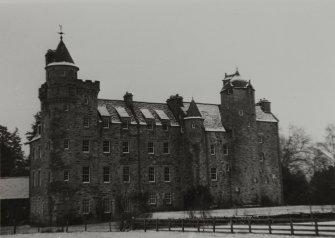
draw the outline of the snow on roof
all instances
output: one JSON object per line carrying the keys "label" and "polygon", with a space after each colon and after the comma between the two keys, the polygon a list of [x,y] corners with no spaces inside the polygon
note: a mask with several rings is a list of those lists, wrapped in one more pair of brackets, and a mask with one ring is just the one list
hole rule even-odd
{"label": "snow on roof", "polygon": [[65,62],[51,62],[53,63],[49,63],[46,67],[53,66],[71,66],[79,68],[77,67],[79,66],[77,66],[73,63]]}
{"label": "snow on roof", "polygon": [[115,109],[121,118],[125,118],[125,117],[129,118],[130,117],[128,113],[127,112],[124,107],[115,107]]}
{"label": "snow on roof", "polygon": [[151,112],[147,109],[145,108],[141,108],[140,110],[146,119],[155,119]]}
{"label": "snow on roof", "polygon": [[107,109],[105,105],[99,105],[98,108],[98,110],[101,116],[110,116],[110,114]]}
{"label": "snow on roof", "polygon": [[257,104],[256,109],[256,119],[257,121],[270,122],[278,122],[277,118],[271,113],[267,113],[262,110],[260,105],[259,107]]}
{"label": "snow on roof", "polygon": [[0,181],[0,199],[16,199],[29,198],[29,177],[9,177],[7,178],[1,178]]}
{"label": "snow on roof", "polygon": [[163,110],[160,110],[159,109],[155,110],[155,111],[160,119],[163,120],[169,120],[169,118],[165,113]]}
{"label": "snow on roof", "polygon": [[[196,103],[197,106],[204,120],[205,131],[218,131],[225,132],[225,129],[222,124],[221,120],[221,116],[219,108],[219,105],[213,104]],[[185,112],[187,111],[190,104],[191,103],[184,103],[184,107],[180,108]]]}

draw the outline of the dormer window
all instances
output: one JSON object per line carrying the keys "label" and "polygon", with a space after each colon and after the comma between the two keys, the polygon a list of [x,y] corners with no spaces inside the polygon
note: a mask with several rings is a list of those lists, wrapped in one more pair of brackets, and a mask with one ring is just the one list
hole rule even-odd
{"label": "dormer window", "polygon": [[110,118],[108,117],[103,117],[102,120],[102,125],[104,129],[105,129],[109,128],[110,124],[109,121],[110,123]]}
{"label": "dormer window", "polygon": [[167,122],[163,122],[162,125],[163,132],[164,131],[168,131],[168,126]]}
{"label": "dormer window", "polygon": [[129,122],[127,121],[122,121],[122,122],[121,126],[123,130],[127,130],[129,127]]}
{"label": "dormer window", "polygon": [[154,128],[154,122],[152,121],[148,121],[147,124],[147,129],[149,130],[153,130]]}

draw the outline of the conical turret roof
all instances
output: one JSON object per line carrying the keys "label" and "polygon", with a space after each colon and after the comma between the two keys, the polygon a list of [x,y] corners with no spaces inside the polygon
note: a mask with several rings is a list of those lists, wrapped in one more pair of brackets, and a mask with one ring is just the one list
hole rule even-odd
{"label": "conical turret roof", "polygon": [[61,39],[54,54],[54,62],[66,62],[74,64],[74,62],[65,44],[62,39]]}
{"label": "conical turret roof", "polygon": [[192,97],[192,102],[191,100],[190,105],[187,111],[187,117],[202,117],[202,116],[193,98]]}

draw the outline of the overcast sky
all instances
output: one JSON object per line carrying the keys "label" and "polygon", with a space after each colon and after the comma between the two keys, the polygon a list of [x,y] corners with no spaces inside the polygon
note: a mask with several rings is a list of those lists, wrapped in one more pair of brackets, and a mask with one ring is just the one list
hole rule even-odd
{"label": "overcast sky", "polygon": [[313,1],[257,0],[252,1],[170,0],[50,1],[18,1],[0,0],[0,124],[7,126],[11,131],[17,126],[23,138],[33,120],[33,116],[39,109],[38,89],[45,80],[44,55],[48,49],[55,49],[59,41],[58,25],[63,24],[64,41],[76,64],[80,67],[79,79],[100,80],[101,88],[99,98],[114,99],[122,99],[126,91],[132,92],[136,101],[165,102],[170,95],[178,93],[183,96],[185,101],[190,101],[193,95],[195,102],[220,103],[219,94],[225,72],[234,73],[237,66],[242,77],[251,81],[256,90],[256,99],[266,98],[272,102],[272,111],[280,120],[280,126],[284,133],[289,124],[293,124],[304,127],[308,133],[318,140],[322,140],[326,124],[335,123],[335,1],[317,0]]}

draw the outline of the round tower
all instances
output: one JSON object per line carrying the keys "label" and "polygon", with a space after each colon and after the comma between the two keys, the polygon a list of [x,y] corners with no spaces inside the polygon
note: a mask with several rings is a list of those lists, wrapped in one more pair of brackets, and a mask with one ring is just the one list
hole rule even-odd
{"label": "round tower", "polygon": [[223,83],[223,87],[221,91],[221,111],[223,124],[226,130],[230,135],[232,147],[232,157],[230,162],[232,167],[231,178],[231,186],[232,200],[233,204],[241,205],[242,204],[258,204],[260,200],[259,171],[257,160],[257,133],[254,89],[250,82],[242,78],[237,69],[235,74],[229,75],[226,74]]}

